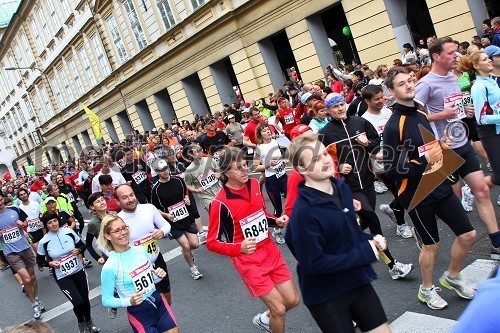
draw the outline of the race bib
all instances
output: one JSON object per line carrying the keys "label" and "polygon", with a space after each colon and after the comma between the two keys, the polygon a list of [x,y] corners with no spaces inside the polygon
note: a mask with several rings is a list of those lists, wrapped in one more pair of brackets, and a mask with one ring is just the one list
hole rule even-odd
{"label": "race bib", "polygon": [[213,160],[218,164],[219,164],[220,156],[220,152],[215,152],[213,155]]}
{"label": "race bib", "polygon": [[147,236],[133,242],[134,247],[135,246],[144,246],[144,247],[150,255],[156,255],[159,253],[159,249],[156,238],[154,240],[151,235],[147,235]]}
{"label": "race bib", "polygon": [[146,179],[147,179],[147,175],[146,173],[142,171],[138,171],[132,175],[132,177],[136,184],[140,184],[142,182]]}
{"label": "race bib", "polygon": [[133,282],[133,284],[137,291],[142,291],[144,290],[146,294],[152,292],[155,288],[153,273],[151,270],[152,268],[149,262],[147,262],[135,269],[131,272],[129,274]]}
{"label": "race bib", "polygon": [[184,202],[185,201],[182,201],[178,203],[168,207],[168,212],[174,216],[174,218],[173,222],[176,222],[183,219],[188,217],[189,215],[188,211]]}
{"label": "race bib", "polygon": [[66,276],[70,275],[74,273],[80,269],[79,260],[76,255],[71,254],[69,254],[59,259],[60,265],[59,270],[60,268],[61,273]]}
{"label": "race bib", "polygon": [[69,200],[71,203],[75,201],[75,200],[73,195],[70,191],[67,195],[69,199]]}
{"label": "race bib", "polygon": [[[443,159],[440,160],[435,162],[436,163],[430,164],[430,166],[421,174],[424,175],[429,174],[434,172],[438,170],[442,167],[443,163]],[[418,147],[419,157],[423,156],[430,148],[431,146],[435,144],[439,140],[435,140]]]}
{"label": "race bib", "polygon": [[263,210],[262,209],[241,220],[240,221],[240,225],[245,239],[251,238],[255,238],[257,243],[268,238],[268,226],[267,219]]}
{"label": "race bib", "polygon": [[277,178],[279,178],[286,174],[285,167],[286,165],[284,161],[281,161],[281,163],[277,165],[272,167],[275,171],[275,174]]}
{"label": "race bib", "polygon": [[209,189],[212,186],[217,183],[218,183],[218,180],[215,174],[212,170],[208,170],[208,171],[201,175],[200,175],[197,177],[199,182],[200,182],[201,187],[205,190]]}
{"label": "race bib", "polygon": [[5,229],[4,228],[3,234],[3,238],[5,243],[7,244],[14,243],[20,240],[21,238],[21,233],[18,227],[16,226]]}
{"label": "race bib", "polygon": [[293,124],[295,122],[294,118],[295,117],[291,114],[284,116],[284,120],[286,125]]}
{"label": "race bib", "polygon": [[42,228],[42,223],[41,225],[40,220],[37,216],[36,218],[28,219],[27,220],[28,224],[27,231],[29,232],[33,232],[37,231]]}
{"label": "race bib", "polygon": [[[465,110],[465,105],[462,103],[464,102],[462,93],[457,93],[450,96],[444,98],[444,108],[446,108],[452,106],[457,106],[458,108],[458,113],[457,118],[453,119],[447,119],[448,122],[451,122],[456,121],[462,119],[466,117]],[[470,94],[469,96],[469,104],[470,102]]]}

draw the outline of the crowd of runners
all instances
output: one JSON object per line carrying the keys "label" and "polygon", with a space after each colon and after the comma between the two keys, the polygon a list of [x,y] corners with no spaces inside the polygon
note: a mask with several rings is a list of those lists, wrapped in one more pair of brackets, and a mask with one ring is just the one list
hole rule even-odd
{"label": "crowd of runners", "polygon": [[[111,143],[78,155],[75,159],[43,168],[25,177],[5,175],[0,200],[0,243],[3,249],[1,269],[10,269],[32,305],[34,319],[40,319],[46,307],[39,298],[35,269],[49,273],[72,304],[80,332],[100,332],[92,320],[86,269],[94,261],[101,265],[102,303],[113,320],[120,308],[125,308],[133,332],[178,332],[177,321],[171,309],[170,278],[158,241],[166,237],[178,241],[193,280],[203,279],[203,267],[198,267],[192,251],[205,242],[208,250],[228,256],[252,297],[259,297],[267,308],[251,320],[255,326],[270,333],[285,332],[285,313],[302,301],[323,332],[353,332],[356,325],[364,332],[390,332],[384,309],[371,283],[376,277],[372,263],[382,258],[392,279],[403,279],[417,266],[422,280],[416,297],[433,310],[448,307],[435,284],[434,269],[439,247],[438,218],[455,233],[447,270],[439,273],[439,283],[467,300],[474,299],[455,327],[455,332],[483,332],[500,330],[484,313],[497,308],[490,293],[475,290],[459,275],[476,235],[467,213],[475,207],[491,242],[491,258],[500,260],[500,233],[489,188],[500,184],[500,158],[494,151],[500,141],[500,18],[484,21],[485,34],[467,43],[446,37],[422,39],[416,49],[405,43],[404,54],[391,65],[380,65],[374,70],[356,60],[341,70],[331,65],[325,69],[325,81],[302,83],[298,77],[262,100],[235,103],[212,116],[196,116],[194,122],[178,121],[141,133],[134,131],[122,142]],[[418,264],[397,261],[381,231],[380,213],[395,223],[396,236],[415,239],[420,251]],[[287,246],[297,260],[298,290],[278,245]],[[377,193],[390,192],[392,201],[377,204]],[[94,212],[86,228],[81,209]],[[209,220],[201,220],[200,209],[206,210]],[[266,207],[264,189],[272,205]],[[478,323],[475,314],[487,318]]]}

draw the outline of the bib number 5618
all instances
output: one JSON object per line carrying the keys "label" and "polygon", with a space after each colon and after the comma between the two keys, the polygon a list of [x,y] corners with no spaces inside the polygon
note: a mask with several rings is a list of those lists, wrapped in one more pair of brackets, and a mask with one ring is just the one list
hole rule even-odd
{"label": "bib number 5618", "polygon": [[143,275],[138,279],[134,280],[134,283],[137,291],[141,291],[145,289],[150,289],[148,288],[151,284],[155,283],[153,281],[152,273],[150,272],[146,273],[148,274]]}

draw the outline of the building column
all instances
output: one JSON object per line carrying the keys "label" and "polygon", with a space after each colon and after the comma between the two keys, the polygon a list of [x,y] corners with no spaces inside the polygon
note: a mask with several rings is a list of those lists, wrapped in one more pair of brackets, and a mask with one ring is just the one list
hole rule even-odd
{"label": "building column", "polygon": [[450,36],[452,39],[460,41],[470,41],[471,37],[477,34],[470,8],[467,0],[427,0],[427,4],[437,37]]}
{"label": "building column", "polygon": [[368,64],[371,68],[375,68],[381,64],[391,64],[395,58],[401,58],[401,54],[391,22],[383,0],[374,0],[370,1],[360,0],[343,0],[342,4],[360,59],[363,64]]}
{"label": "building column", "polygon": [[276,91],[283,88],[283,84],[285,80],[285,77],[282,70],[273,44],[271,38],[266,38],[257,42],[263,61],[268,73],[274,91]]}
{"label": "building column", "polygon": [[232,65],[243,96],[246,101],[256,100],[267,96],[268,93],[274,91],[272,84],[265,65],[264,60],[260,51],[258,44],[254,43],[246,47],[242,46],[242,48],[229,56]]}
{"label": "building column", "polygon": [[192,112],[185,92],[181,81],[179,81],[167,87],[167,88],[172,104],[173,108],[175,111],[178,120],[186,120],[190,121],[194,120],[194,116]]}
{"label": "building column", "polygon": [[306,18],[306,22],[316,51],[320,62],[321,68],[324,69],[331,64],[335,67],[339,67],[333,55],[332,47],[330,45],[326,31],[320,14],[316,14]]}
{"label": "building column", "polygon": [[140,133],[144,132],[144,128],[143,127],[137,110],[135,105],[130,105],[127,109],[126,111],[130,120],[132,128],[139,131]]}
{"label": "building column", "polygon": [[[215,80],[217,79],[212,75],[214,74],[211,68],[212,65],[204,68],[198,71],[198,75],[200,79],[200,82],[202,87],[209,106],[210,110],[212,114],[218,111],[222,111],[222,104],[224,104],[219,93],[220,90],[217,88]],[[231,89],[232,92],[232,86]]]}
{"label": "building column", "polygon": [[415,47],[415,42],[412,37],[411,33],[408,27],[406,18],[407,16],[407,0],[403,1],[397,0],[384,0],[384,4],[388,14],[398,46],[400,53],[403,53],[403,44],[409,43]]}
{"label": "building column", "polygon": [[125,135],[120,124],[120,122],[116,114],[111,117],[112,124],[115,130],[118,137],[118,139],[120,142],[124,140],[125,140]]}
{"label": "building column", "polygon": [[163,126],[163,122],[159,109],[153,94],[145,99],[146,102],[155,126],[157,128]]}
{"label": "building column", "polygon": [[[285,31],[295,58],[300,76],[303,82],[314,82],[318,80],[324,80],[324,73],[311,36],[306,20],[305,19],[285,28]],[[328,44],[328,40],[324,42]]]}
{"label": "building column", "polygon": [[471,0],[467,0],[468,5],[472,16],[476,31],[477,35],[481,36],[484,32],[483,28],[482,23],[484,19],[489,17],[488,11],[487,10],[484,1]]}

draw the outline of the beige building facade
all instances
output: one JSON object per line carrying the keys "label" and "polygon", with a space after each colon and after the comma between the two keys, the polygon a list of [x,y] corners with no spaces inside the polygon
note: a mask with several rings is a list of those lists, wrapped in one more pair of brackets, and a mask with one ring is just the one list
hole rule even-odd
{"label": "beige building facade", "polygon": [[[24,175],[28,165],[44,166],[76,156],[82,151],[98,144],[81,105],[89,106],[100,118],[104,141],[123,141],[133,130],[146,131],[177,119],[194,120],[194,114],[202,115],[221,110],[223,104],[238,101],[235,91],[236,86],[246,101],[258,99],[282,87],[288,77],[290,68],[295,68],[304,82],[324,79],[324,68],[335,61],[328,38],[333,39],[346,58],[358,57],[372,68],[400,57],[402,43],[412,42],[408,20],[412,2],[397,0],[318,0],[302,1],[268,0],[35,0],[24,0],[3,35],[0,51],[0,123],[3,128],[6,145],[15,152],[13,161],[0,159],[0,164],[17,167]],[[482,5],[471,8],[466,0],[422,0],[436,35],[448,35],[460,41],[468,40],[480,30],[479,18],[487,14]],[[348,25],[353,35],[348,38],[342,35],[342,27]]]}

